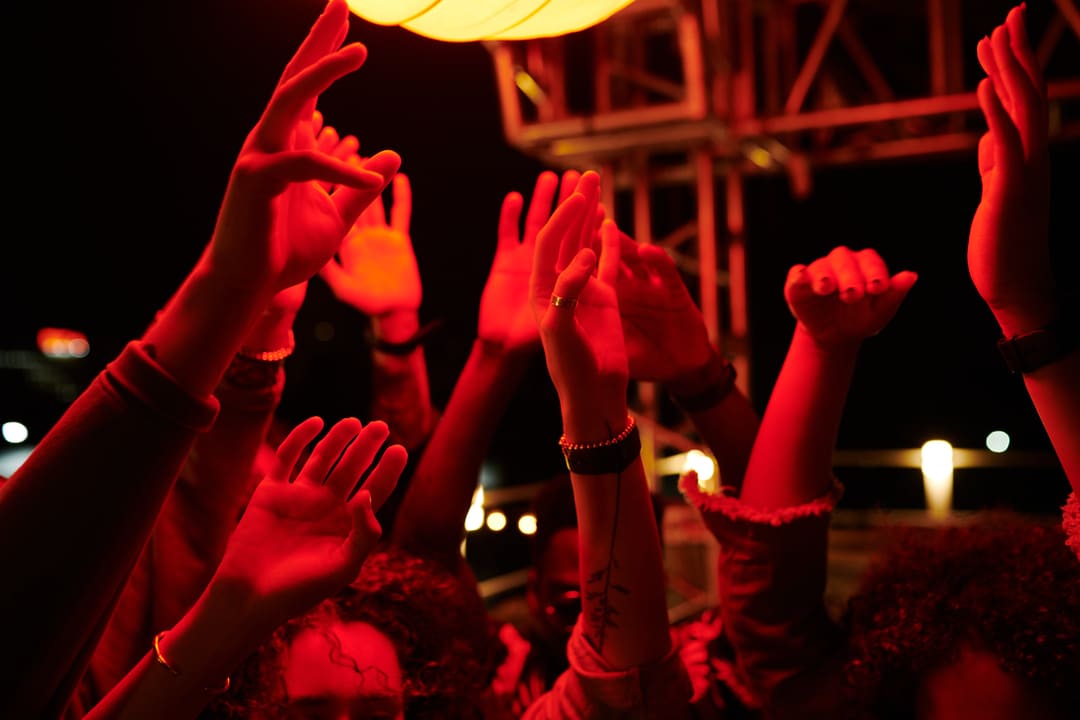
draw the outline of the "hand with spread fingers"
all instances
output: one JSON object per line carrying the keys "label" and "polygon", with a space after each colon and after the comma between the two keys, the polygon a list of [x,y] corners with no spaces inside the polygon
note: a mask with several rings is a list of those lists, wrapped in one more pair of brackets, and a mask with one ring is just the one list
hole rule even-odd
{"label": "hand with spread fingers", "polygon": [[976,95],[990,130],[979,140],[979,169],[982,180],[982,196],[971,226],[968,249],[968,269],[978,292],[994,314],[1007,336],[1033,330],[1050,322],[1055,315],[1054,282],[1048,246],[1049,192],[1048,111],[1045,81],[1027,35],[1025,6],[1016,7],[1009,12],[1005,22],[977,44],[977,58],[988,77],[980,82]]}
{"label": "hand with spread fingers", "polygon": [[371,317],[385,316],[400,312],[416,314],[422,303],[422,287],[420,274],[409,231],[412,203],[411,185],[406,175],[398,173],[392,182],[393,201],[388,214],[380,198],[373,201],[359,217],[341,244],[337,259],[331,259],[320,271],[320,275],[338,299]]}
{"label": "hand with spread fingers", "polygon": [[335,424],[313,450],[309,458],[291,480],[302,452],[323,428],[323,421],[315,416],[298,425],[281,444],[277,452],[277,469],[260,482],[231,538],[212,582],[248,588],[259,604],[259,612],[276,618],[280,622],[299,614],[352,580],[382,533],[374,515],[392,491],[408,457],[400,445],[388,446],[361,487],[353,493],[359,480],[371,466],[390,432],[384,422],[374,422],[362,427],[357,419],[346,419]]}
{"label": "hand with spread fingers", "polygon": [[538,235],[530,287],[534,315],[538,323],[549,371],[562,402],[565,434],[572,442],[589,442],[609,439],[626,425],[626,395],[628,380],[628,363],[615,288],[619,267],[620,237],[613,221],[604,221],[601,231],[602,249],[599,259],[594,249],[595,222],[600,177],[592,171],[583,174],[573,194],[561,204]]}
{"label": "hand with spread fingers", "polygon": [[841,245],[809,265],[796,265],[789,271],[784,290],[785,299],[800,328],[821,347],[837,347],[857,345],[863,340],[880,332],[894,316],[917,278],[915,272],[903,271],[891,276],[884,262],[875,250],[869,249],[854,251]]}
{"label": "hand with spread fingers", "polygon": [[347,231],[364,208],[376,198],[397,170],[401,160],[393,151],[385,151],[357,165],[321,150],[315,136],[315,104],[319,95],[343,76],[360,68],[368,51],[358,42],[341,47],[348,30],[349,10],[344,0],[331,0],[286,68],[261,118],[246,138],[233,169],[208,252],[209,265],[226,273],[234,286],[274,292],[310,278],[334,255]]}

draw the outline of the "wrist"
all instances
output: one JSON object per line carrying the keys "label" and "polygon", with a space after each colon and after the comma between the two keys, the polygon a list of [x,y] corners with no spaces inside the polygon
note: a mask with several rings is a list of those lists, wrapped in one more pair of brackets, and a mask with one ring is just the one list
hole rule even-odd
{"label": "wrist", "polygon": [[856,356],[862,345],[863,338],[847,337],[824,337],[809,330],[802,322],[797,322],[792,344],[800,347],[800,349],[833,358],[848,358]]}
{"label": "wrist", "polygon": [[392,311],[371,317],[371,329],[373,338],[377,341],[394,344],[405,342],[415,334],[420,326],[418,310],[402,309]]}
{"label": "wrist", "polygon": [[629,413],[625,401],[621,404],[610,404],[605,408],[599,410],[597,405],[583,405],[579,408],[569,407],[562,412],[563,434],[568,442],[579,444],[587,444],[607,441],[619,434],[626,426]]}

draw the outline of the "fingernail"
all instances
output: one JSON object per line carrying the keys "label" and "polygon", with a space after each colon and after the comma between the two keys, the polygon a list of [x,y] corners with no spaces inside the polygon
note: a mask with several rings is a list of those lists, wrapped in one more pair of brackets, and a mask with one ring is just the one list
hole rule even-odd
{"label": "fingernail", "polygon": [[882,287],[883,283],[881,279],[875,278],[870,280],[869,285],[871,288],[876,289]]}

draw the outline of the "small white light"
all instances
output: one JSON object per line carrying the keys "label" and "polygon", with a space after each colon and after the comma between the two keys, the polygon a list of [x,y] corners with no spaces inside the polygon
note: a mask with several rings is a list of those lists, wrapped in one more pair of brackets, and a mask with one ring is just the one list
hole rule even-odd
{"label": "small white light", "polygon": [[21,423],[16,421],[9,421],[4,423],[0,428],[0,432],[5,440],[11,444],[18,444],[24,442],[28,437],[29,433],[27,427]]}
{"label": "small white light", "polygon": [[696,449],[692,449],[686,453],[683,469],[683,473],[693,470],[697,475],[698,483],[706,486],[716,473],[716,464],[712,457],[701,451]]}
{"label": "small white light", "polygon": [[921,451],[921,461],[927,507],[933,517],[947,516],[951,508],[953,485],[953,447],[945,440],[930,440],[923,445]]}
{"label": "small white light", "polygon": [[522,534],[527,536],[534,535],[537,530],[537,521],[536,516],[530,513],[527,513],[520,516],[518,520],[517,527]]}
{"label": "small white light", "polygon": [[1003,453],[1009,448],[1010,442],[1010,437],[1005,431],[992,431],[986,438],[986,447],[991,451],[997,453]]}
{"label": "small white light", "polygon": [[494,532],[498,532],[504,529],[507,524],[507,520],[506,516],[503,512],[496,510],[488,514],[486,522],[488,528]]}
{"label": "small white light", "polygon": [[483,527],[485,512],[482,505],[472,504],[469,509],[466,516],[464,525],[467,532],[474,532]]}

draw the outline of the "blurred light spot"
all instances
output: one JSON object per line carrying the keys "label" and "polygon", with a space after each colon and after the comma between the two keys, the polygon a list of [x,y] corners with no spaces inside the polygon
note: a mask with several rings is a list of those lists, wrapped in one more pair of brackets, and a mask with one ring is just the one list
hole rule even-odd
{"label": "blurred light spot", "polygon": [[945,440],[930,440],[921,447],[921,460],[927,507],[931,515],[937,517],[946,516],[951,508],[953,483],[953,447]]}
{"label": "blurred light spot", "polygon": [[475,504],[470,506],[465,519],[465,531],[472,532],[479,530],[483,526],[485,513],[483,506]]}
{"label": "blurred light spot", "polygon": [[0,452],[0,476],[7,478],[12,477],[16,471],[21,465],[30,455],[34,448],[31,446],[24,446],[17,448]]}
{"label": "blurred light spot", "polygon": [[84,358],[89,354],[90,346],[87,338],[83,333],[69,329],[46,327],[39,330],[36,337],[39,350],[47,357],[60,359],[75,358]]}
{"label": "blurred light spot", "polygon": [[534,535],[537,530],[537,521],[536,516],[530,513],[526,513],[519,517],[517,525],[520,532],[524,535]]}
{"label": "blurred light spot", "polygon": [[507,519],[504,513],[496,510],[488,514],[486,522],[488,528],[494,532],[498,532],[504,529],[507,524]]}
{"label": "blurred light spot", "polygon": [[515,73],[514,77],[515,83],[520,91],[530,99],[534,104],[539,105],[546,101],[546,95],[534,78],[529,73],[524,70],[519,68]]}
{"label": "blurred light spot", "polygon": [[323,342],[328,342],[335,337],[335,329],[332,323],[328,321],[320,321],[313,327],[313,333],[316,340]]}
{"label": "blurred light spot", "polygon": [[991,451],[997,453],[1003,453],[1009,448],[1010,442],[1010,437],[1005,431],[992,431],[986,438],[986,447]]}
{"label": "blurred light spot", "polygon": [[769,169],[772,165],[773,159],[771,154],[765,147],[757,146],[750,149],[747,154],[750,161],[756,166],[763,169]]}
{"label": "blurred light spot", "polygon": [[696,449],[692,449],[686,453],[683,468],[684,473],[692,470],[696,472],[699,485],[707,485],[716,473],[716,465],[714,460],[708,455],[701,451]]}
{"label": "blurred light spot", "polygon": [[29,437],[28,428],[20,422],[14,421],[9,421],[0,426],[0,432],[5,440],[9,443],[14,444],[18,444],[23,442]]}

